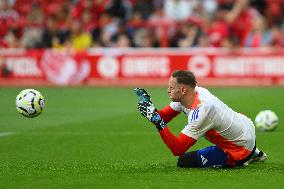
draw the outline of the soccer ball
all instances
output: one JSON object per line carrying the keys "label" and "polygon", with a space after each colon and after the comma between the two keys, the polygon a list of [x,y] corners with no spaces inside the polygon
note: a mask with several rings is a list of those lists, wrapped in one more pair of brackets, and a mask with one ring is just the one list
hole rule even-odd
{"label": "soccer ball", "polygon": [[264,111],[260,111],[256,116],[255,120],[255,124],[256,128],[257,128],[263,131],[273,131],[277,126],[279,121],[278,117],[273,111],[269,110],[262,110]]}
{"label": "soccer ball", "polygon": [[27,89],[23,90],[17,95],[16,100],[16,107],[19,113],[21,113],[23,116],[31,118],[38,116],[42,111],[45,105],[45,103],[44,98],[40,92],[34,89]]}

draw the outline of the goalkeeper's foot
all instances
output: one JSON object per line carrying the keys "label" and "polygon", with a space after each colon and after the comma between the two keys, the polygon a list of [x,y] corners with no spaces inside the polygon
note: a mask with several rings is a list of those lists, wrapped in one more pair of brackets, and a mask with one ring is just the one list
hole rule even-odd
{"label": "goalkeeper's foot", "polygon": [[266,161],[268,157],[267,156],[263,151],[259,151],[257,148],[257,150],[255,150],[259,152],[256,152],[252,158],[243,165],[246,166],[251,163],[262,162]]}
{"label": "goalkeeper's foot", "polygon": [[254,156],[254,157],[249,160],[249,163],[259,162],[263,162],[267,160],[267,156],[263,151],[259,151],[259,153]]}

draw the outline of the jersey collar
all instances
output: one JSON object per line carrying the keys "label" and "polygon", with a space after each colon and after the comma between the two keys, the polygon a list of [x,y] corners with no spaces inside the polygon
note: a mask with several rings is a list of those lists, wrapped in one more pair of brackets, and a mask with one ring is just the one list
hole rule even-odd
{"label": "jersey collar", "polygon": [[193,103],[191,104],[190,109],[192,110],[196,108],[197,108],[197,107],[200,103],[199,95],[198,92],[195,92],[194,99]]}

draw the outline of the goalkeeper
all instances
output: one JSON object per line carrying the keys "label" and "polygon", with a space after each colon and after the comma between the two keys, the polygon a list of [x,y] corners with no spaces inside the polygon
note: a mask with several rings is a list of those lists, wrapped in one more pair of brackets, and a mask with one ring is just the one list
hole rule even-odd
{"label": "goalkeeper", "polygon": [[[169,80],[168,93],[172,101],[168,106],[158,111],[153,104],[149,95],[144,89],[136,88],[135,91],[139,99],[138,106],[140,113],[155,125],[163,141],[175,156],[179,156],[177,164],[178,167],[233,167],[246,165],[252,162],[261,162],[267,159],[266,154],[256,148],[255,128],[251,120],[245,116],[234,111],[204,88],[196,86],[196,80],[194,74],[189,71],[178,70],[173,72]],[[178,136],[174,135],[167,126],[168,121],[169,122],[182,112],[187,116],[188,122],[184,128]],[[215,145],[194,151],[187,151],[202,136]]]}

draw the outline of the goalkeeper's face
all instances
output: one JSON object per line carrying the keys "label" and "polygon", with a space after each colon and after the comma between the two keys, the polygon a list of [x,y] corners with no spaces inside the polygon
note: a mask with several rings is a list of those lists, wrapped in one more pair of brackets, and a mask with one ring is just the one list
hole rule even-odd
{"label": "goalkeeper's face", "polygon": [[168,92],[170,99],[174,102],[181,102],[185,95],[185,93],[184,88],[182,84],[177,83],[177,79],[173,77],[171,77],[169,81]]}

